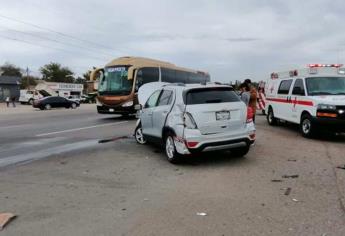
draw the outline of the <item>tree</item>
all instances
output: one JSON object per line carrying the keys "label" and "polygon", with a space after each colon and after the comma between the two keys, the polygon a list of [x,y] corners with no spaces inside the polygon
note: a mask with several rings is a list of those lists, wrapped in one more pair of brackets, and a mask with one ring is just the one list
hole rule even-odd
{"label": "tree", "polygon": [[50,63],[45,65],[40,68],[40,71],[43,77],[43,80],[45,80],[49,82],[56,82],[73,83],[74,81],[73,72],[67,67],[62,67],[61,64],[52,62]]}
{"label": "tree", "polygon": [[20,88],[23,89],[25,89],[29,87],[30,86],[36,86],[37,84],[37,82],[36,81],[40,79],[38,77],[30,76],[26,77],[28,76],[23,76],[25,77],[22,77]]}
{"label": "tree", "polygon": [[87,81],[91,80],[90,79],[91,71],[89,70],[83,74],[83,78]]}
{"label": "tree", "polygon": [[18,67],[14,65],[9,63],[5,63],[4,65],[0,66],[0,75],[5,76],[13,76],[22,77],[21,69]]}

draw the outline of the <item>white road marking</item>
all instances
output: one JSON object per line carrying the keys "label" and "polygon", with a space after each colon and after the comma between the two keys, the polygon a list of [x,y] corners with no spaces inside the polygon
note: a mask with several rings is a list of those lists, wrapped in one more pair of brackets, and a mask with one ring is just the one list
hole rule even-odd
{"label": "white road marking", "polygon": [[71,129],[59,131],[47,133],[45,133],[34,135],[37,137],[47,136],[50,135],[64,133],[78,131],[88,129],[101,127],[108,126],[117,125],[121,124],[128,123],[128,121],[125,121],[121,122],[112,123],[97,125],[85,127]]}

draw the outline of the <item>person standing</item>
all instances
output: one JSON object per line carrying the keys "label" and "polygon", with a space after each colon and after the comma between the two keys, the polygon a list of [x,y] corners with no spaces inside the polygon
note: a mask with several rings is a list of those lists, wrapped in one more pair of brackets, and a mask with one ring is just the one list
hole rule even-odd
{"label": "person standing", "polygon": [[13,96],[11,99],[13,107],[16,107],[15,102],[16,98]]}
{"label": "person standing", "polygon": [[246,83],[248,85],[250,92],[250,96],[249,105],[253,110],[254,115],[253,118],[254,124],[255,122],[256,109],[257,103],[257,92],[256,88],[252,85],[252,83],[250,79],[247,79],[243,82]]}
{"label": "person standing", "polygon": [[5,97],[7,98],[5,99],[7,107],[9,107],[10,98],[9,97]]}
{"label": "person standing", "polygon": [[248,107],[250,99],[250,94],[249,87],[246,83],[242,83],[240,86],[240,90],[241,92],[240,97],[241,99],[246,105]]}

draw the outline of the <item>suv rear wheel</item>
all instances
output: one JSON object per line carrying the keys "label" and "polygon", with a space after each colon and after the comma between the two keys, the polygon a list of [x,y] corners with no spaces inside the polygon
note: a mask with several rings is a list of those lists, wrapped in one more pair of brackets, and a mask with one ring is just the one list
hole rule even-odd
{"label": "suv rear wheel", "polygon": [[272,126],[277,125],[277,119],[274,117],[274,113],[272,108],[270,107],[268,110],[267,118],[268,124]]}
{"label": "suv rear wheel", "polygon": [[178,153],[177,153],[174,141],[173,135],[169,134],[168,134],[165,139],[165,151],[168,161],[174,164],[176,164],[180,161],[181,157],[182,156]]}

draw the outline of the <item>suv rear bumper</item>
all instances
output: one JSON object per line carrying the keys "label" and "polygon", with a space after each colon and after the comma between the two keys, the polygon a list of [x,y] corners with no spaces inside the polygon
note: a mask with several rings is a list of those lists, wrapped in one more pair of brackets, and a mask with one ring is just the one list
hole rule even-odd
{"label": "suv rear bumper", "polygon": [[178,153],[182,154],[186,154],[202,152],[210,151],[225,150],[230,150],[234,148],[244,147],[249,146],[255,143],[255,127],[253,123],[249,123],[242,129],[235,131],[216,134],[206,135],[202,135],[199,130],[193,129],[184,129],[184,138],[178,135],[179,133],[183,134],[183,129],[179,130],[181,132],[176,132],[177,136],[175,138],[175,146]]}
{"label": "suv rear bumper", "polygon": [[242,138],[238,139],[235,139],[223,141],[214,142],[204,143],[199,146],[200,147],[194,148],[188,148],[189,152],[192,153],[196,153],[206,151],[226,150],[229,149],[240,147],[250,146],[250,145],[254,144],[255,140],[251,140],[248,138]]}

